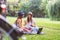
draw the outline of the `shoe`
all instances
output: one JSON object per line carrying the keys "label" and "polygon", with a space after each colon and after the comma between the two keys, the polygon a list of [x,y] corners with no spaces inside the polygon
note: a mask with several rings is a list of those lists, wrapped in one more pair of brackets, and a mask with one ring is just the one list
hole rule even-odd
{"label": "shoe", "polygon": [[43,35],[44,33],[45,32],[41,32],[39,33]]}

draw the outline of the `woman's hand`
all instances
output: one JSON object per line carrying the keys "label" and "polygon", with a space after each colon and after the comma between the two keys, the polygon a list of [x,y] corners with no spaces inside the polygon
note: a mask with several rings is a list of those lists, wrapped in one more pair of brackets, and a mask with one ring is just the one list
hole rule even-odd
{"label": "woman's hand", "polygon": [[34,27],[36,25],[32,24],[30,26]]}

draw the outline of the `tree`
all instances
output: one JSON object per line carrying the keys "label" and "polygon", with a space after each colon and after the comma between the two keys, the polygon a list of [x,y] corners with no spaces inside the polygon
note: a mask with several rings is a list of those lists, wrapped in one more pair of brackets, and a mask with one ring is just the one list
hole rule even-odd
{"label": "tree", "polygon": [[39,7],[41,3],[41,0],[29,0],[26,2],[24,2],[23,0],[19,3],[22,3],[21,7],[20,5],[21,9],[19,10],[22,10],[26,13],[30,11],[33,12],[33,16],[36,17],[42,16],[39,14],[41,13],[42,15],[42,12],[41,12]]}
{"label": "tree", "polygon": [[47,5],[47,10],[49,18],[51,18],[53,20],[60,20],[60,0],[52,0],[54,1],[49,1]]}
{"label": "tree", "polygon": [[42,0],[40,7],[40,9],[44,15],[44,17],[48,17],[46,9],[46,6],[48,2],[48,0]]}

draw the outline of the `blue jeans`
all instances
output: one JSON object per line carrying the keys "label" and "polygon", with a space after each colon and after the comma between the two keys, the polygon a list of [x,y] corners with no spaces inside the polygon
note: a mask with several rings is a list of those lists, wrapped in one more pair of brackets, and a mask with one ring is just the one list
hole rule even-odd
{"label": "blue jeans", "polygon": [[32,34],[37,34],[37,32],[39,28],[37,27],[32,27]]}

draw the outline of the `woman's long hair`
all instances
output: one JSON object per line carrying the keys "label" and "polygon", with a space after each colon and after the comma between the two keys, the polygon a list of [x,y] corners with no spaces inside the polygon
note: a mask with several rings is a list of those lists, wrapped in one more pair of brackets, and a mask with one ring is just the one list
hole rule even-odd
{"label": "woman's long hair", "polygon": [[32,22],[32,14],[30,18],[28,16],[27,18],[27,22]]}

